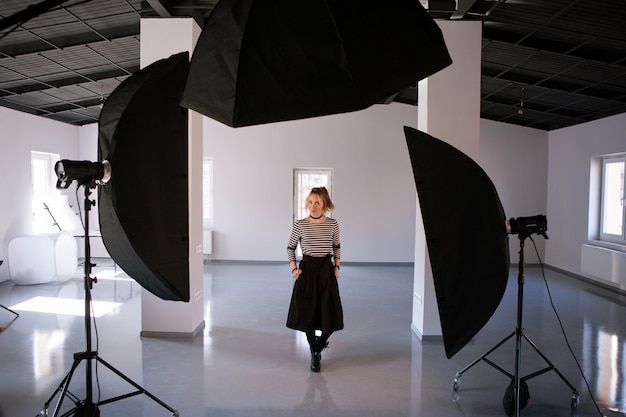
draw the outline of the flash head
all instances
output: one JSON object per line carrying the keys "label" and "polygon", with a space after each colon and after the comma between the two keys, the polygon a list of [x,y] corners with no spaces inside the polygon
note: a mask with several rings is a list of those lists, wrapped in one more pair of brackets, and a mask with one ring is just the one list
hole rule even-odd
{"label": "flash head", "polygon": [[506,226],[507,234],[516,234],[523,238],[527,237],[535,233],[541,235],[548,240],[546,233],[547,227],[547,218],[543,215],[536,215],[538,216],[512,218],[506,221]]}
{"label": "flash head", "polygon": [[102,185],[109,181],[111,174],[111,167],[109,162],[105,160],[101,162],[81,161],[73,161],[65,159],[58,161],[55,165],[55,172],[58,178],[56,189],[67,189],[73,181],[77,181],[77,184],[93,188],[97,185]]}

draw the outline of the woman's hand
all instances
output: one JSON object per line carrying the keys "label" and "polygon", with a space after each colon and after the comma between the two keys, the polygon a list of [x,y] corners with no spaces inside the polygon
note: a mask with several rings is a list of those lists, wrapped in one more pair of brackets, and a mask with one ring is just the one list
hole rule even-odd
{"label": "woman's hand", "polygon": [[301,274],[302,273],[301,269],[297,268],[294,268],[292,271],[292,277],[297,280]]}

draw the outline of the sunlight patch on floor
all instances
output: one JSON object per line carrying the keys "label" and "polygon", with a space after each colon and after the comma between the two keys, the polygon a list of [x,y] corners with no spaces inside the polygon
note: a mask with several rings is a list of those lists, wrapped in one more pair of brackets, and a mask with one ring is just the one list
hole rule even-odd
{"label": "sunlight patch on floor", "polygon": [[[44,313],[69,315],[76,316],[84,316],[85,304],[84,300],[38,296],[12,306],[11,309],[18,311],[24,311]],[[115,309],[122,303],[101,301],[92,301],[92,316],[97,317],[101,317]]]}

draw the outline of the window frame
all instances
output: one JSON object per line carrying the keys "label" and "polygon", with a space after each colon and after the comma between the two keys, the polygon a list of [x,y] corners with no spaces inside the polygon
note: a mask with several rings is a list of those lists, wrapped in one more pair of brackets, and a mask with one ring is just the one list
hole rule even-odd
{"label": "window frame", "polygon": [[626,175],[623,175],[621,182],[621,197],[621,212],[621,234],[605,233],[606,211],[605,205],[608,199],[607,192],[607,164],[618,163],[622,163],[626,173],[626,153],[621,154],[605,155],[601,159],[601,176],[600,193],[598,239],[603,242],[607,242],[622,245],[626,245],[626,205],[624,202],[624,191],[626,188]]}
{"label": "window frame", "polygon": [[214,202],[213,198],[214,192],[213,193],[214,173],[214,160],[210,157],[204,157],[203,160],[203,229],[209,229],[213,226],[214,220]]}
{"label": "window frame", "polygon": [[48,232],[59,227],[55,222],[54,219],[46,209],[44,204],[49,198],[60,196],[61,192],[56,187],[56,176],[54,170],[55,163],[60,159],[60,154],[48,152],[35,151],[31,151],[31,192],[32,228],[33,232],[38,233]]}
{"label": "window frame", "polygon": [[[293,222],[306,217],[306,211],[307,213],[305,198],[313,187],[326,187],[332,200],[333,168],[294,168],[293,173]],[[316,179],[303,179],[304,176],[321,176]],[[322,177],[326,177],[326,181],[321,180]]]}

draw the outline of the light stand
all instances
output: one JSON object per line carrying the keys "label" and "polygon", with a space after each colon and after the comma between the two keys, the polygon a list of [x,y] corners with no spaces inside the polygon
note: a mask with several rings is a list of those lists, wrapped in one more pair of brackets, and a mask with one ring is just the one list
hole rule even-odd
{"label": "light stand", "polygon": [[[514,399],[515,403],[514,416],[518,417],[521,409],[520,398],[520,382],[530,379],[552,370],[557,374],[572,391],[573,395],[571,401],[571,410],[575,412],[579,404],[579,395],[577,391],[573,386],[538,348],[526,334],[522,324],[523,302],[524,278],[524,242],[526,238],[530,236],[530,233],[519,233],[519,239],[520,243],[518,275],[517,321],[515,330],[483,355],[479,357],[455,375],[453,386],[454,391],[458,391],[460,384],[460,380],[462,375],[477,363],[482,360],[510,378],[514,381]],[[511,374],[487,358],[487,356],[497,349],[508,340],[515,336],[516,340],[516,348],[514,374]],[[546,362],[548,366],[526,376],[520,378],[521,356],[521,351],[522,339],[526,340],[530,345],[542,358]]]}
{"label": "light stand", "polygon": [[[91,278],[91,262],[89,236],[89,213],[95,202],[89,199],[91,193],[90,189],[95,187],[95,183],[90,180],[79,184],[85,187],[85,199],[84,203],[85,213],[85,220],[84,224],[85,232],[85,244],[84,281],[85,299],[84,320],[86,336],[86,351],[75,353],[73,365],[68,373],[63,379],[60,384],[45,404],[43,409],[39,416],[49,416],[49,407],[54,398],[60,393],[58,401],[52,415],[55,417],[59,415],[63,400],[67,397],[74,401],[76,407],[66,412],[61,416],[99,417],[99,406],[117,401],[141,394],[145,394],[160,405],[170,411],[173,416],[178,417],[179,413],[116,369],[99,356],[97,352],[92,350],[91,335],[91,290],[93,283],[97,282],[96,278]],[[94,403],[93,397],[92,364],[94,359],[134,387],[136,391]],[[86,363],[86,396],[85,400],[80,400],[68,390],[70,382],[77,367],[84,359]]]}
{"label": "light stand", "polygon": [[[19,316],[20,315],[16,312],[12,310],[1,304],[0,303],[0,307],[4,309],[13,315],[14,315],[13,319],[5,326],[0,326],[0,332],[2,332],[6,330]],[[3,261],[1,259],[0,261],[0,265],[2,265]]]}

